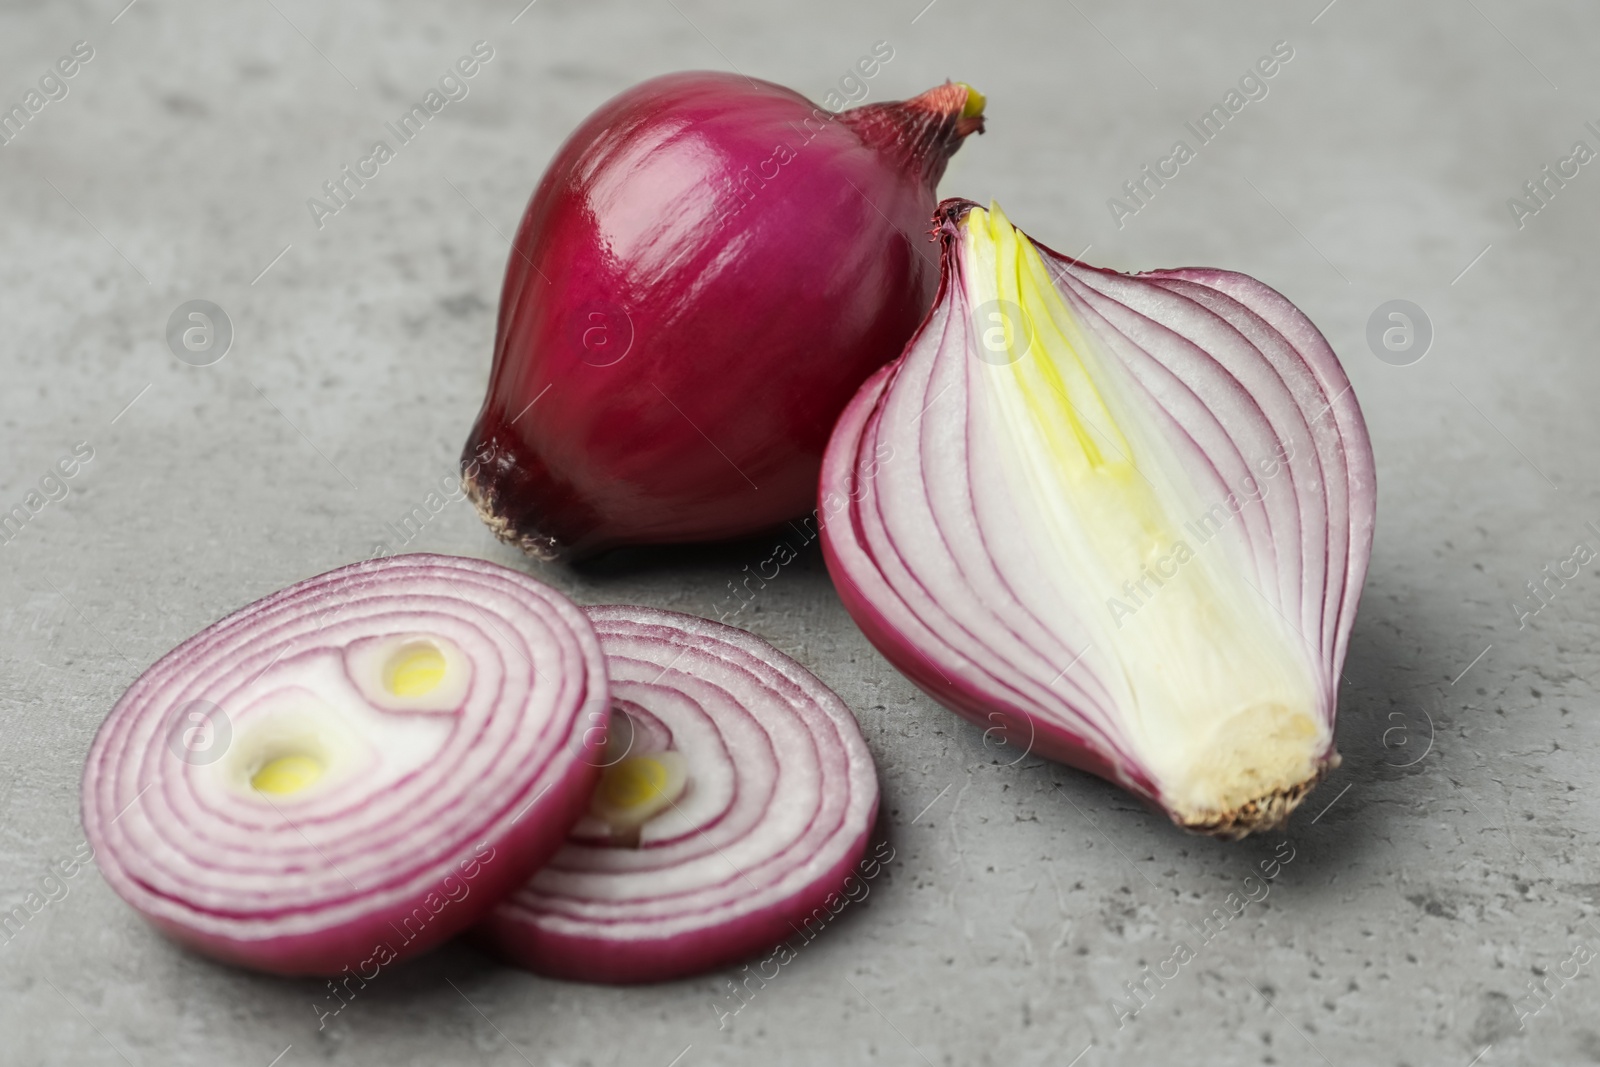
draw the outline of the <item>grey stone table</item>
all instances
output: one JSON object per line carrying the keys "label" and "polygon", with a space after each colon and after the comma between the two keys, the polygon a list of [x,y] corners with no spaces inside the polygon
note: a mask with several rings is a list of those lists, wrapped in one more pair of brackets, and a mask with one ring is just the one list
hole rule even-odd
{"label": "grey stone table", "polygon": [[[1600,548],[1594,240],[1600,220],[1600,172],[1574,144],[1600,149],[1599,13],[1586,4],[1295,2],[1289,4],[846,2],[475,0],[460,4],[88,0],[0,9],[0,107],[24,106],[0,150],[0,511],[39,491],[44,505],[0,551],[0,910],[25,909],[0,946],[0,1060],[7,1064],[693,1065],[742,1063],[1487,1065],[1600,1063],[1600,899],[1595,640],[1600,630],[1600,563],[1566,563]],[[1102,781],[993,748],[895,674],[843,612],[814,550],[773,581],[740,620],[813,668],[855,708],[880,766],[893,861],[854,906],[734,1015],[725,997],[732,972],[643,989],[547,982],[454,946],[386,975],[319,1028],[322,985],[230,971],[173,947],[134,916],[80,856],[78,774],[94,729],[127,683],[181,638],[267,591],[402,542],[391,525],[449,477],[486,377],[505,240],[558,141],[599,102],[643,77],[686,67],[735,68],[822,97],[880,40],[894,57],[867,86],[871,99],[900,98],[952,77],[989,94],[989,132],[961,150],[942,191],[998,201],[1041,240],[1119,269],[1209,263],[1259,275],[1306,308],[1344,358],[1375,438],[1380,489],[1377,545],[1344,681],[1339,740],[1346,761],[1281,834],[1231,845],[1184,836]],[[524,566],[583,602],[636,601],[714,615],[733,576],[770,551],[762,544],[574,572],[531,565],[496,543],[457,498],[405,545]],[[435,119],[335,215],[306,205],[479,40],[493,55]],[[1293,55],[1164,186],[1131,200],[1123,186],[1159,160],[1280,41]],[[175,308],[212,300],[232,323],[231,349],[209,367],[176,360],[165,338]],[[1171,979],[1128,995],[1272,856],[1289,857],[1267,894],[1218,927]],[[1422,309],[1411,349],[1370,347],[1368,318],[1396,298]],[[1567,566],[1541,602],[1525,584]]]}

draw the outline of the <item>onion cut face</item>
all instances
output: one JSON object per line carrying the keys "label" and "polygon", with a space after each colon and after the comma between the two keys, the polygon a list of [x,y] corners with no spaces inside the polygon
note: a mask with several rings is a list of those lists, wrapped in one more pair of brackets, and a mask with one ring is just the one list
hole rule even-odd
{"label": "onion cut face", "polygon": [[554,977],[617,983],[658,981],[693,974],[752,955],[790,936],[820,910],[823,921],[838,909],[846,878],[865,850],[879,798],[874,762],[854,718],[844,703],[810,672],[753,634],[696,617],[641,607],[589,607],[610,671],[613,705],[604,777],[589,812],[551,862],[493,912],[480,928],[483,942],[515,962]]}
{"label": "onion cut face", "polygon": [[468,926],[556,851],[593,791],[610,706],[603,657],[588,618],[561,594],[526,576],[483,561],[416,553],[356,564],[307,580],[253,603],[190,638],[147,670],[115,705],[95,738],[86,764],[82,795],[85,829],[111,888],[153,923],[183,944],[232,963],[281,974],[357,974],[368,980],[385,964],[418,953]]}
{"label": "onion cut face", "polygon": [[1228,838],[1279,825],[1338,757],[1333,746],[1337,683],[1370,554],[1375,498],[1373,458],[1363,419],[1339,361],[1316,328],[1283,296],[1252,278],[1221,270],[1187,269],[1123,275],[1061,256],[1025,237],[997,208],[947,200],[938,214],[944,273],[937,303],[902,357],[868,381],[841,417],[830,444],[821,482],[824,554],[843,602],[876,648],[935,699],[1016,744],[1106,777],[1143,797],[1189,829]]}

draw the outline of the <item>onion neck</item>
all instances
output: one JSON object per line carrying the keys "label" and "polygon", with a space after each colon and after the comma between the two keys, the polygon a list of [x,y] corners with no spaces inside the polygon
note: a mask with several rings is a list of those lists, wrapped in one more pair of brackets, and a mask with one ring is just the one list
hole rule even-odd
{"label": "onion neck", "polygon": [[865,105],[839,113],[838,120],[853,130],[861,140],[887,158],[895,168],[917,172],[930,192],[935,189],[951,157],[969,134],[984,132],[984,96],[965,83],[947,82],[908,100]]}

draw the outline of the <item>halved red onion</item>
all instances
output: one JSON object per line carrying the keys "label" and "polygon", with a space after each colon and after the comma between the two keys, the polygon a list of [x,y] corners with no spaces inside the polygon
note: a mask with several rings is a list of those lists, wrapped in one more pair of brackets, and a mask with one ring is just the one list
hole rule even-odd
{"label": "halved red onion", "polygon": [[824,461],[821,508],[826,559],[845,605],[880,651],[936,700],[1018,744],[1109,778],[1147,799],[1188,829],[1230,838],[1279,824],[1338,757],[1332,746],[1337,682],[1370,554],[1375,500],[1373,456],[1359,408],[1334,352],[1307,318],[1275,290],[1241,274],[1201,268],[1123,275],[1060,256],[1017,231],[999,210],[957,200],[940,205],[943,275],[937,304],[901,358],[868,381],[841,417]]}
{"label": "halved red onion", "polygon": [[753,634],[702,618],[641,607],[589,607],[610,670],[613,714],[606,772],[590,811],[552,861],[494,911],[479,929],[484,942],[515,962],[556,977],[617,983],[657,981],[697,973],[762,951],[838,911],[849,871],[862,857],[877,810],[878,786],[872,757],[848,706],[807,670]]}
{"label": "halved red onion", "polygon": [[307,580],[253,603],[190,638],[146,671],[112,709],[91,747],[82,784],[83,818],[101,870],[113,889],[160,929],[189,946],[233,963],[284,974],[375,974],[380,967],[433,946],[469,925],[554,853],[593,792],[610,707],[603,657],[588,618],[562,594],[526,576],[479,560],[416,553],[356,564]]}

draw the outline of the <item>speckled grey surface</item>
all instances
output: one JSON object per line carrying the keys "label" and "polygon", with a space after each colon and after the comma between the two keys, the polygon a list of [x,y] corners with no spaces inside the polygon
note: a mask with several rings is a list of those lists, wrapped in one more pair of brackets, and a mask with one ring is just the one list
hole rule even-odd
{"label": "speckled grey surface", "polygon": [[[894,861],[852,908],[719,1029],[729,973],[639,990],[545,982],[455,946],[386,975],[318,1030],[321,984],[236,973],[175,949],[138,920],[89,866],[0,946],[0,1060],[7,1064],[533,1064],[537,1065],[1283,1063],[1448,1065],[1600,1063],[1600,981],[1580,945],[1600,951],[1596,697],[1600,586],[1591,562],[1534,616],[1523,583],[1600,541],[1597,451],[1594,270],[1600,173],[1585,165],[1519,226],[1506,201],[1583,141],[1599,148],[1598,12],[1580,3],[1292,4],[896,3],[546,0],[443,5],[247,0],[226,4],[102,0],[0,7],[0,102],[9,108],[81,39],[95,54],[0,152],[0,510],[19,503],[81,441],[94,456],[0,553],[0,911],[19,906],[79,844],[77,778],[92,733],[120,691],[168,647],[237,606],[293,581],[366,555],[452,468],[487,370],[505,241],[548,155],[579,118],[623,86],[667,69],[729,66],[822,96],[879,39],[896,53],[870,87],[873,100],[906,96],[952,76],[989,94],[989,132],[962,149],[942,190],[1000,203],[1048,244],[1121,269],[1205,263],[1252,272],[1284,291],[1321,325],[1346,363],[1375,439],[1380,485],[1378,541],[1346,673],[1338,740],[1346,761],[1281,835],[1230,845],[1185,836],[1098,780],[992,748],[896,675],[849,622],[814,551],[786,570],[740,620],[813,668],[856,710],[880,765]],[[766,545],[576,573],[522,563],[456,501],[406,547],[481,556],[532,570],[583,602],[636,601],[714,615],[730,579]],[[319,231],[305,202],[479,39],[495,56],[432,124]],[[1232,122],[1119,230],[1106,203],[1281,39],[1295,55]],[[1167,960],[1275,849],[1292,857],[1274,883],[1118,1024],[1127,984]],[[212,367],[181,364],[165,344],[167,316],[189,299],[214,300],[234,323],[232,350]],[[1379,362],[1364,336],[1373,309],[1397,297],[1423,307],[1436,334],[1426,358],[1406,367]]]}

